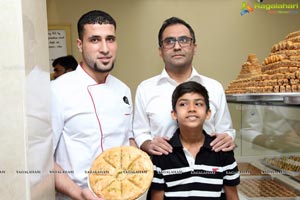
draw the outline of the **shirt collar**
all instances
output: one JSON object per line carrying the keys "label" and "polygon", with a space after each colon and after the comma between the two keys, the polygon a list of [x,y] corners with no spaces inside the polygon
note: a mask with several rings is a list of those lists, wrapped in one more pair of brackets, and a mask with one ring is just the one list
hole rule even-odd
{"label": "shirt collar", "polygon": [[[180,129],[178,128],[171,139],[170,138],[170,143],[174,148],[178,148],[182,149],[183,148],[182,144],[180,140]],[[203,148],[210,150],[213,148],[210,145],[210,144],[213,140],[215,138],[210,136],[205,132],[207,131],[203,130],[204,136],[204,143],[202,147]]]}
{"label": "shirt collar", "polygon": [[[161,84],[167,81],[168,82],[170,82],[172,84],[178,85],[175,80],[172,79],[168,74],[165,69],[165,67],[162,71],[162,72],[159,77],[157,83],[157,85]],[[195,68],[193,66],[191,76],[185,81],[194,81],[201,82],[201,75],[197,72]]]}

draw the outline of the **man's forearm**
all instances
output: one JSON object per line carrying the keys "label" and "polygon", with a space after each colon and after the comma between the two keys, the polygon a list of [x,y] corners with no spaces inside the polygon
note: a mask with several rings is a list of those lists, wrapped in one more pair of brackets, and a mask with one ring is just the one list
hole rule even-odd
{"label": "man's forearm", "polygon": [[[81,194],[82,189],[75,183],[74,183],[66,173],[55,173],[55,189],[59,192],[64,194],[70,197],[75,200],[80,200],[82,199]],[[55,171],[63,171],[63,170],[55,161],[54,166]]]}
{"label": "man's forearm", "polygon": [[150,151],[149,153],[149,147],[151,140],[146,140],[145,143],[144,141],[140,147],[140,149],[148,153],[149,155]]}

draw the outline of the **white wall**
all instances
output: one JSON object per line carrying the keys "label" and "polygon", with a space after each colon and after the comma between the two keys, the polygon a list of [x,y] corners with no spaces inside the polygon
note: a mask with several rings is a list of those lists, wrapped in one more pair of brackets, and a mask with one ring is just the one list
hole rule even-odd
{"label": "white wall", "polygon": [[50,85],[48,59],[47,26],[46,5],[46,0],[0,0],[1,11],[0,16],[1,25],[0,40],[1,61],[0,68],[0,104],[1,108],[0,123],[0,139],[1,143],[0,148],[0,199],[19,200],[41,200],[54,199],[54,176],[49,172],[53,167],[52,138],[49,107],[50,105]]}
{"label": "white wall", "polygon": [[[76,29],[77,21],[82,14],[93,9],[101,9],[110,13],[117,21],[117,34],[119,45],[118,59],[116,67],[113,73],[130,86],[134,95],[137,84],[143,80],[161,72],[163,64],[158,54],[158,44],[157,39],[158,31],[163,21],[172,16],[177,16],[182,18],[191,24],[195,31],[198,45],[198,52],[194,60],[194,64],[198,71],[203,74],[219,80],[226,89],[231,80],[235,79],[242,65],[246,60],[249,53],[256,53],[261,62],[268,55],[272,45],[283,39],[288,33],[299,30],[300,14],[268,14],[266,10],[255,9],[253,13],[247,14],[241,17],[240,12],[242,6],[242,2],[246,2],[253,6],[258,1],[254,0],[213,0],[209,1],[201,0],[90,0],[86,1],[76,0],[47,0],[48,18],[49,24],[70,24],[72,28],[73,53],[79,61],[82,58],[76,48],[75,41],[77,37],[77,31]],[[264,3],[269,3],[280,2],[275,0],[265,0]],[[300,3],[296,0],[284,0],[285,3],[293,2]]]}

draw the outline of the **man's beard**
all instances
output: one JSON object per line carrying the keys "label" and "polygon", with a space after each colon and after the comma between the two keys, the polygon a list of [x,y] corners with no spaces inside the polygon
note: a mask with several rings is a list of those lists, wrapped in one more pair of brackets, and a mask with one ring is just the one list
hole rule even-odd
{"label": "man's beard", "polygon": [[106,73],[112,71],[114,67],[114,63],[112,63],[111,67],[107,69],[103,69],[99,68],[98,67],[96,63],[94,63],[94,67],[93,67],[95,71],[103,73]]}

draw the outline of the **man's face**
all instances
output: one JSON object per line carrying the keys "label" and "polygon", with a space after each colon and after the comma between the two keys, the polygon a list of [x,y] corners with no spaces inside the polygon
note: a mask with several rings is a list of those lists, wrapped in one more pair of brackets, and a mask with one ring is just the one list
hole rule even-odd
{"label": "man's face", "polygon": [[[192,67],[192,63],[193,57],[195,53],[196,45],[191,41],[190,45],[182,47],[179,43],[177,40],[173,48],[164,48],[164,43],[159,49],[159,53],[165,63],[166,67],[169,68],[178,68],[182,67],[183,68]],[[180,37],[185,36],[189,38],[192,38],[188,28],[181,24],[176,24],[174,25],[168,26],[164,31],[162,35],[162,40],[164,40],[167,38],[174,38],[178,39]]]}
{"label": "man's face", "polygon": [[83,40],[77,39],[77,45],[79,49],[83,56],[83,65],[87,66],[86,70],[93,72],[97,72],[106,73],[110,72],[113,68],[114,63],[116,58],[117,50],[117,45],[114,26],[110,24],[86,24],[84,27]]}
{"label": "man's face", "polygon": [[62,65],[58,64],[54,66],[54,70],[53,77],[55,79],[65,73],[66,73],[66,70]]}

